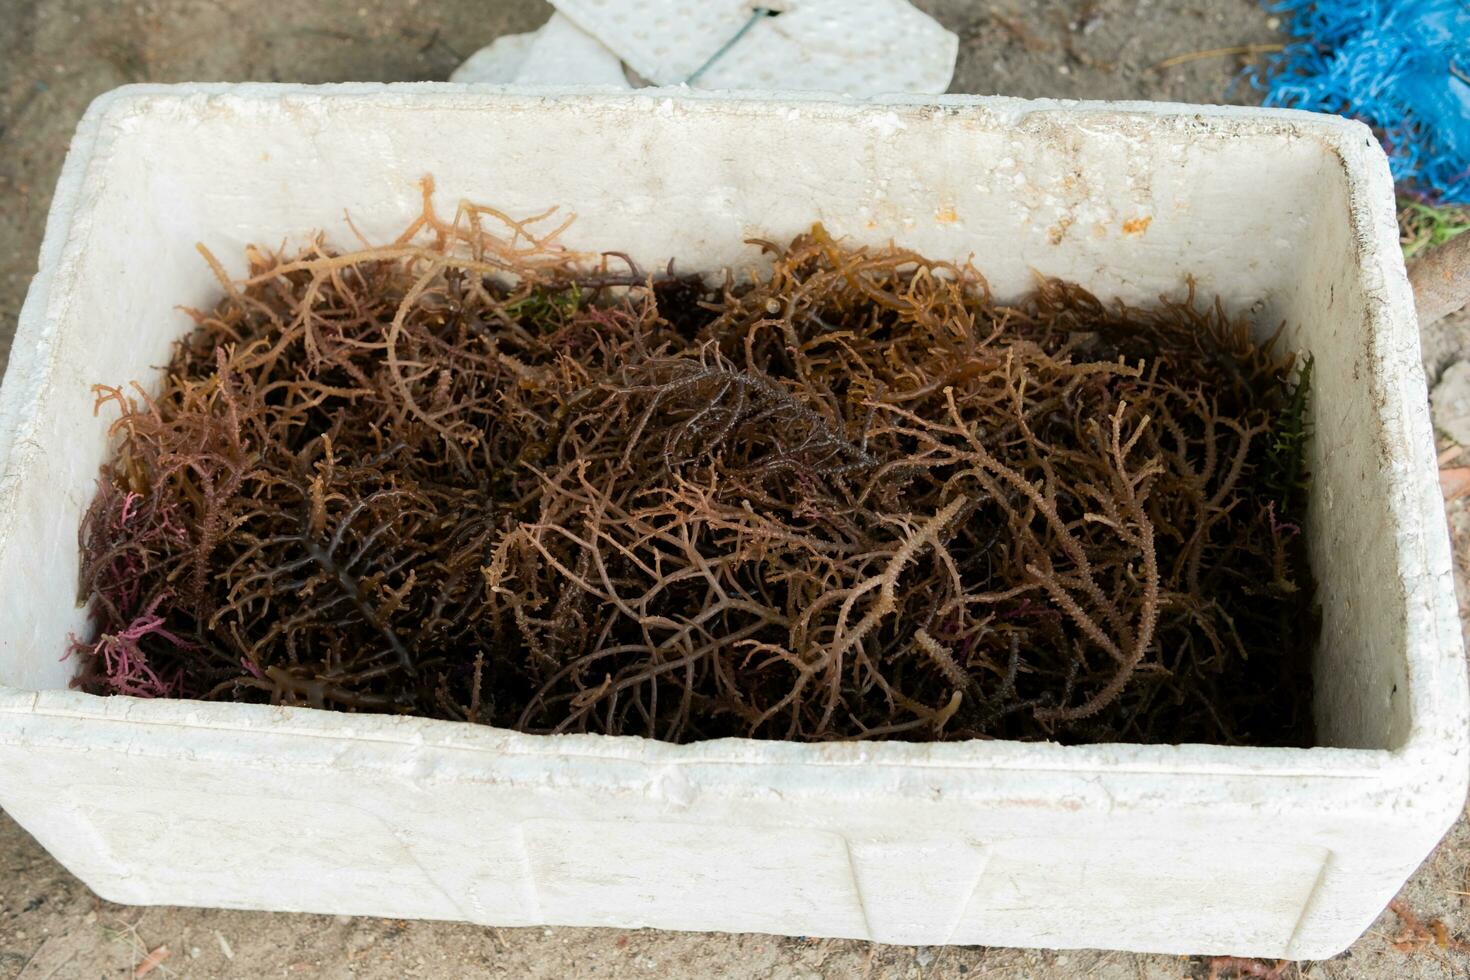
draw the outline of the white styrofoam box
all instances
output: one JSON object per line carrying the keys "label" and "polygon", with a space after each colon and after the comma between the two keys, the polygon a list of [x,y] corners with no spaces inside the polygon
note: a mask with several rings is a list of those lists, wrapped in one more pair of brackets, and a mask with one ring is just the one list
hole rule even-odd
{"label": "white styrofoam box", "polygon": [[[813,96],[592,95],[424,85],[126,87],[97,100],[81,125],[61,178],[0,402],[0,664],[0,803],[67,867],[109,900],[453,919],[500,925],[543,923],[759,931],[920,943],[1009,944],[1316,958],[1340,951],[1366,927],[1460,811],[1467,783],[1467,686],[1411,296],[1399,253],[1390,176],[1376,141],[1357,123],[1289,111],[952,97],[876,104]],[[219,289],[193,248],[199,240],[241,272],[245,244],[302,240],[315,229],[350,244],[344,211],[373,239],[391,238],[419,209],[418,177],[433,173],[445,212],[463,197],[527,215],[556,203],[580,216],[563,238],[570,247],[626,250],[646,268],[749,268],[761,259],[744,238],[786,239],[818,220],[855,243],[896,242],[936,257],[973,258],[1001,298],[1022,294],[1042,272],[1136,303],[1197,284],[1316,357],[1310,538],[1325,623],[1315,667],[1319,748],[962,743],[788,744],[734,739],[678,746],[631,737],[531,736],[457,723],[232,704],[94,697],[67,689],[66,636],[88,628],[77,601],[77,526],[107,449],[105,421],[93,417],[90,384],[153,381],[188,319],[176,306],[213,304]]]}

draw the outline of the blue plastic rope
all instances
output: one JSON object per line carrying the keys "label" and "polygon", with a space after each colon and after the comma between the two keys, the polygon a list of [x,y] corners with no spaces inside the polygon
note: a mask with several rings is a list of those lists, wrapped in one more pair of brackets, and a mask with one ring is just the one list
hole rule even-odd
{"label": "blue plastic rope", "polygon": [[1394,179],[1435,202],[1470,204],[1470,0],[1266,0],[1267,9],[1288,15],[1295,40],[1272,62],[1265,77],[1253,81],[1267,92],[1265,104],[1336,113],[1360,119],[1375,128],[1388,152]]}

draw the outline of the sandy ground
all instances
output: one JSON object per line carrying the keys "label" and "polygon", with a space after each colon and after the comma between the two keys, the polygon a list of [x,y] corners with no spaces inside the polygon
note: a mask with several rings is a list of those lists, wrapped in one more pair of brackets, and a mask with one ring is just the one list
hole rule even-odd
{"label": "sandy ground", "polygon": [[[1001,949],[888,947],[859,942],[589,929],[494,929],[442,923],[171,908],[133,908],[104,903],[48,856],[9,818],[0,813],[0,978],[127,978],[149,952],[164,944],[171,953],[149,976],[170,978],[618,977],[830,978],[1089,977],[1135,980],[1206,976],[1210,964],[1198,959],[1078,951],[1058,953]],[[501,33],[533,29],[549,12],[539,0],[300,0],[291,4],[241,4],[218,0],[145,0],[141,3],[0,0],[0,362],[6,354],[40,241],[50,194],[75,123],[91,97],[121,83],[199,80],[441,80],[465,56]],[[1218,102],[1254,100],[1248,84],[1233,84],[1244,62],[1237,56],[1206,57],[1160,71],[1153,67],[1173,55],[1281,39],[1255,0],[920,0],[922,6],[962,37],[954,91],[1016,95]],[[1387,911],[1351,951],[1328,963],[1289,965],[1283,976],[1349,978],[1470,977],[1470,957],[1423,943],[1398,943],[1404,925]],[[1463,820],[1400,897],[1426,921],[1441,917],[1452,933],[1470,937],[1470,828]],[[1470,352],[1470,322],[1462,318],[1425,338],[1433,372]],[[1457,534],[1470,543],[1470,513],[1455,512]]]}

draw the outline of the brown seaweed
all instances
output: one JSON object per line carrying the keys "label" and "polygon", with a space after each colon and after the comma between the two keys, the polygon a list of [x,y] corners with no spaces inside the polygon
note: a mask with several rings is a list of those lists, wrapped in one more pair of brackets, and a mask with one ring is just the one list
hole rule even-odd
{"label": "brown seaweed", "polygon": [[117,408],[117,448],[82,527],[83,590],[98,625],[97,639],[74,644],[84,689],[99,693],[237,700],[424,715],[540,732],[602,732],[683,741],[729,736],[807,740],[882,738],[1311,744],[1309,660],[1317,629],[1302,529],[1309,372],[1191,293],[1144,310],[1101,302],[1076,285],[1046,280],[1019,303],[996,303],[978,270],[893,248],[852,248],[817,227],[785,246],[761,241],[771,266],[748,282],[646,273],[625,257],[568,254],[531,222],[465,206],[451,223],[435,216],[426,193],[424,215],[393,245],[337,254],[319,242],[297,257],[250,251],[250,269],[179,344],[159,395],[99,388],[99,404]]}

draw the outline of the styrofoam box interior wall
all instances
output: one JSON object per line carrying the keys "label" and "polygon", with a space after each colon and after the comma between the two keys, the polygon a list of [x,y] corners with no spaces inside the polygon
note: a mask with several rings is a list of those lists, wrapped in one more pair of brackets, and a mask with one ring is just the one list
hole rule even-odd
{"label": "styrofoam box interior wall", "polygon": [[[1369,131],[1353,123],[1289,112],[1133,104],[1068,104],[962,97],[866,104],[834,99],[517,91],[447,86],[191,86],[126,88],[99,99],[81,126],[60,184],[0,400],[0,686],[0,803],[100,894],[115,900],[449,918],[479,922],[641,925],[946,942],[1309,956],[1335,953],[1364,928],[1459,812],[1466,784],[1466,682],[1411,300],[1398,251],[1390,176]],[[644,266],[710,270],[758,262],[748,236],[784,240],[818,221],[855,243],[897,242],[935,257],[972,258],[1003,298],[1022,294],[1042,272],[1133,303],[1181,293],[1187,279],[1316,358],[1310,539],[1325,621],[1315,675],[1320,749],[1003,743],[790,745],[733,740],[685,746],[597,736],[536,737],[442,722],[239,705],[100,699],[67,690],[66,637],[89,628],[77,600],[77,527],[108,445],[89,386],[156,380],[174,339],[190,325],[178,305],[210,306],[220,291],[194,247],[200,241],[239,273],[245,244],[299,242],[314,229],[350,245],[346,216],[372,240],[391,239],[417,211],[425,173],[446,213],[463,197],[524,217],[555,205],[578,216],[562,240],[572,248],[626,250]]]}

